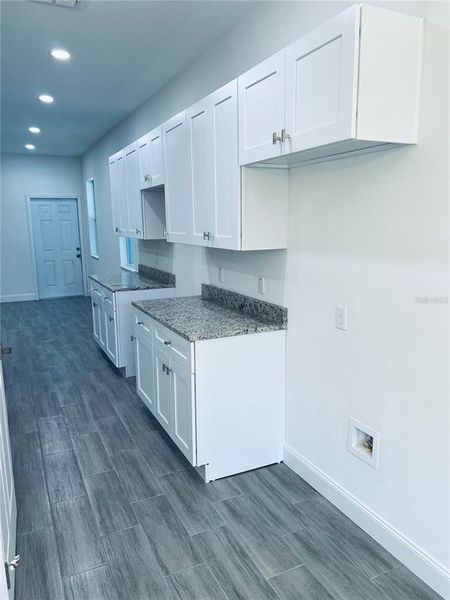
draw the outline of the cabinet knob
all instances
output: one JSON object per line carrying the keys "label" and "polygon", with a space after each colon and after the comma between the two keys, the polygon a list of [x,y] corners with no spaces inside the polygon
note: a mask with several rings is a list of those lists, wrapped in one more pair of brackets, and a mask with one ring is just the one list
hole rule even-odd
{"label": "cabinet knob", "polygon": [[137,321],[137,325],[142,326],[145,324],[141,321]]}
{"label": "cabinet knob", "polygon": [[137,233],[135,234],[140,234],[140,231],[137,227],[135,231]]}
{"label": "cabinet knob", "polygon": [[132,342],[135,340],[135,336],[131,335],[130,338]]}
{"label": "cabinet knob", "polygon": [[144,180],[147,181],[151,180],[150,179],[150,177],[148,174],[144,176]]}
{"label": "cabinet knob", "polygon": [[112,316],[109,316],[109,321],[112,322],[114,320]]}
{"label": "cabinet knob", "polygon": [[273,132],[272,141],[273,145],[276,145],[278,141],[283,141],[281,136],[279,136],[278,137],[277,132]]}
{"label": "cabinet knob", "polygon": [[115,232],[119,232],[119,228],[117,227],[115,227]]}
{"label": "cabinet knob", "polygon": [[167,230],[165,229],[163,229],[163,237],[167,238]]}
{"label": "cabinet knob", "polygon": [[93,306],[96,307],[97,305],[97,303],[95,302],[93,302]]}
{"label": "cabinet knob", "polygon": [[171,346],[172,344],[172,343],[169,339],[168,341],[164,341],[164,344],[167,346]]}
{"label": "cabinet knob", "polygon": [[286,142],[286,140],[290,140],[291,138],[290,134],[287,133],[285,129],[282,129],[281,134],[281,142]]}

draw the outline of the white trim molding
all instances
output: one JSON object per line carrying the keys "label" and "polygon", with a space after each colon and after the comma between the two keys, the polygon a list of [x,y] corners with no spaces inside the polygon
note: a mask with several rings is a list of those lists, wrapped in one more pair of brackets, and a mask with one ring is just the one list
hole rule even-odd
{"label": "white trim molding", "polygon": [[23,293],[21,294],[14,294],[4,295],[0,296],[0,303],[14,302],[21,301],[25,301],[36,300],[36,294],[34,293]]}
{"label": "white trim molding", "polygon": [[284,444],[284,463],[306,481],[367,533],[391,553],[408,568],[446,600],[450,600],[450,569],[438,561],[367,506],[289,445]]}

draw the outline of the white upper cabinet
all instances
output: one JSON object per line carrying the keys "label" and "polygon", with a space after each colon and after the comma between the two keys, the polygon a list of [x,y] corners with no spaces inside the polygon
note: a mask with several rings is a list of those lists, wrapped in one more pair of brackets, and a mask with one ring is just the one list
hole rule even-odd
{"label": "white upper cabinet", "polygon": [[214,205],[212,196],[214,188],[214,166],[212,124],[212,112],[210,107],[209,96],[187,110],[186,116],[189,133],[190,159],[191,202],[192,220],[192,243],[199,245],[208,245],[212,238],[214,223]]}
{"label": "white upper cabinet", "polygon": [[283,152],[279,137],[285,124],[284,106],[285,95],[284,91],[285,81],[285,51],[282,50],[240,76],[238,80],[239,84],[239,146],[240,164],[254,163],[264,159],[280,156]]}
{"label": "white upper cabinet", "polygon": [[285,138],[287,132],[290,137],[286,139],[283,150],[286,154],[355,137],[356,121],[357,77],[359,34],[359,6],[351,8],[286,48]]}
{"label": "white upper cabinet", "polygon": [[156,187],[164,185],[165,180],[164,175],[163,147],[162,144],[162,127],[160,126],[151,131],[148,135],[150,152],[151,176],[151,187]]}
{"label": "white upper cabinet", "polygon": [[241,250],[241,181],[238,154],[238,113],[237,80],[234,80],[210,95],[209,100],[211,115],[212,139],[214,163],[213,168],[213,209],[214,221],[212,226],[213,238],[213,246],[218,248]]}
{"label": "white upper cabinet", "polygon": [[166,122],[162,126],[165,173],[165,196],[167,231],[167,240],[173,242],[189,243],[192,239],[192,207],[190,169],[189,134],[186,118],[186,113],[183,111]]}
{"label": "white upper cabinet", "polygon": [[128,212],[128,230],[127,237],[142,237],[143,232],[142,198],[139,183],[139,157],[138,144],[132,144],[124,152],[126,191],[126,204]]}
{"label": "white upper cabinet", "polygon": [[291,166],[309,160],[328,158],[357,151],[364,151],[388,144],[408,144],[417,142],[417,131],[423,28],[423,19],[367,5],[355,5],[306,35],[239,78],[239,109],[240,165],[262,162],[266,164]]}
{"label": "white upper cabinet", "polygon": [[151,187],[151,154],[149,134],[145,135],[136,142],[139,161],[139,189],[141,190],[146,189]]}

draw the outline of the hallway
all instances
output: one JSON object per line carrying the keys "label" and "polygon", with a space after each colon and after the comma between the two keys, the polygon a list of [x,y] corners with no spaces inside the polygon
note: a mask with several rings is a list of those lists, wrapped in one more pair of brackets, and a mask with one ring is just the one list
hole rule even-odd
{"label": "hallway", "polygon": [[110,364],[93,341],[89,299],[77,297],[70,299],[1,304],[1,341],[14,352],[3,361],[18,509],[17,551],[24,561],[16,576],[16,600],[267,600],[438,600],[436,594],[282,463],[205,485],[157,424],[135,393],[134,380],[126,381]]}

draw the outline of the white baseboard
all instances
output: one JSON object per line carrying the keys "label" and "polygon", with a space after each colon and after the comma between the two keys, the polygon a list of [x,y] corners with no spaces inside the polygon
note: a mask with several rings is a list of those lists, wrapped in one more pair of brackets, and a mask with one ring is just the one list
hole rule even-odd
{"label": "white baseboard", "polygon": [[291,447],[285,443],[284,450],[284,463],[306,481],[392,554],[408,568],[446,600],[450,600],[450,570],[377,514],[330,477]]}
{"label": "white baseboard", "polygon": [[8,295],[4,295],[0,296],[0,303],[14,302],[19,301],[25,301],[36,300],[36,296],[35,293],[26,293],[24,294]]}

